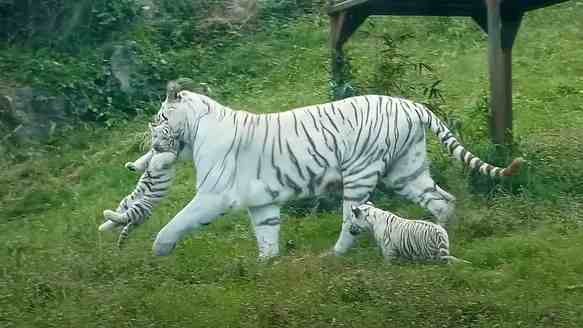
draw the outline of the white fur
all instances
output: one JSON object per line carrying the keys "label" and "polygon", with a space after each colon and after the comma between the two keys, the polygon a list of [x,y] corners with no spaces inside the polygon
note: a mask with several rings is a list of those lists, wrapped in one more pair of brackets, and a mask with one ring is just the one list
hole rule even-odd
{"label": "white fur", "polygon": [[323,194],[333,184],[340,184],[344,194],[342,231],[334,248],[334,254],[343,254],[353,243],[353,237],[349,232],[351,207],[364,203],[380,180],[394,188],[396,192],[426,207],[445,225],[453,210],[454,197],[435,184],[429,173],[424,129],[430,127],[461,161],[468,158],[442,122],[423,106],[404,99],[381,96],[362,96],[320,105],[301,108],[285,112],[261,115],[243,111],[234,111],[205,96],[182,90],[177,96],[175,101],[165,101],[158,114],[158,120],[165,121],[178,133],[178,137],[186,146],[183,153],[188,151],[196,169],[196,195],[158,234],[153,246],[155,254],[168,255],[183,236],[233,209],[248,208],[258,243],[260,257],[270,257],[279,254],[279,220],[279,206],[290,199]]}

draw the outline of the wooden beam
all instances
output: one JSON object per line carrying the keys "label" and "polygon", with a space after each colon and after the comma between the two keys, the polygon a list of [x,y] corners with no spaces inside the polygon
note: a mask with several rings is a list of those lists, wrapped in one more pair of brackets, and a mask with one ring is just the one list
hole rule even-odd
{"label": "wooden beam", "polygon": [[[518,1],[520,8],[523,11],[529,11],[557,4],[568,1],[569,0],[522,0]],[[513,3],[513,0],[512,2],[509,3]]]}
{"label": "wooden beam", "polygon": [[[352,10],[353,8],[365,5],[370,8],[370,15],[376,15],[439,16],[474,16],[480,13],[484,13],[485,19],[485,9],[484,2],[480,0],[339,0],[333,2],[328,8],[329,14]],[[569,0],[507,0],[502,2],[501,7],[501,11],[503,15],[509,11],[520,12],[529,11],[568,1]]]}
{"label": "wooden beam", "polygon": [[328,9],[328,13],[329,15],[344,11],[351,8],[365,3],[369,1],[370,0],[344,0],[342,1],[336,1],[331,4]]}
{"label": "wooden beam", "polygon": [[370,0],[367,4],[371,15],[392,15],[415,16],[470,16],[475,12],[485,11],[484,3],[480,0],[395,0]]}

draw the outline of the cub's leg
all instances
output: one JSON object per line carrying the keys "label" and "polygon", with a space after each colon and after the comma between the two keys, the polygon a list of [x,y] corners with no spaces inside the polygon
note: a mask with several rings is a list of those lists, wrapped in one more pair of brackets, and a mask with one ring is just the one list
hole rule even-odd
{"label": "cub's leg", "polygon": [[164,256],[168,255],[174,250],[176,243],[188,233],[197,230],[201,227],[209,224],[214,221],[217,217],[223,214],[229,210],[229,206],[221,195],[205,193],[200,193],[195,196],[193,200],[180,211],[171,221],[164,226],[158,234],[153,246],[153,253],[159,256]]}
{"label": "cub's leg", "polygon": [[280,220],[280,207],[275,205],[267,205],[265,206],[249,208],[248,212],[250,216],[252,225],[256,236],[259,253],[259,259],[264,260],[279,255],[279,242]]}
{"label": "cub's leg", "polygon": [[389,246],[384,247],[382,251],[385,261],[390,264],[396,260],[398,256],[398,252],[397,251],[394,247],[387,245]]}
{"label": "cub's leg", "polygon": [[397,161],[391,168],[384,180],[397,194],[401,195],[427,209],[437,218],[438,222],[441,226],[446,226],[450,218],[453,214],[455,206],[455,197],[450,194],[438,186],[431,177],[430,175],[426,151],[425,139],[424,138],[411,146]]}
{"label": "cub's leg", "polygon": [[128,170],[136,172],[144,172],[147,168],[150,161],[153,155],[153,151],[151,150],[133,162],[128,162],[124,165]]}

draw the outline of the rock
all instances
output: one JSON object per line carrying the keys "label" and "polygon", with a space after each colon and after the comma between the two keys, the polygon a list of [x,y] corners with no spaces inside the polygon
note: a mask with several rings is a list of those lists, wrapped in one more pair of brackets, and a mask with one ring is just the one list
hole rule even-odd
{"label": "rock", "polygon": [[10,130],[10,135],[2,136],[2,140],[14,137],[19,141],[28,141],[41,142],[46,141],[58,130],[70,126],[70,121],[67,116],[68,106],[67,102],[63,96],[58,96],[52,95],[44,91],[28,87],[20,87],[16,88],[3,90],[0,96],[0,118],[3,126],[3,130]]}
{"label": "rock", "polygon": [[135,83],[132,83],[132,78],[137,70],[138,61],[135,54],[136,42],[132,41],[125,44],[117,45],[113,46],[113,52],[110,61],[110,67],[113,77],[119,82],[121,91],[128,95],[133,94],[135,90],[134,87]]}

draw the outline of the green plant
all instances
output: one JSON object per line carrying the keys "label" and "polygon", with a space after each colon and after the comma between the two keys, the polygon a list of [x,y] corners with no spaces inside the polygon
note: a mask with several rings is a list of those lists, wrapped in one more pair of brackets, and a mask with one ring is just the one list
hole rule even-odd
{"label": "green plant", "polygon": [[403,48],[403,43],[416,36],[414,33],[406,33],[395,35],[388,33],[384,33],[380,36],[383,48],[380,49],[381,59],[374,72],[372,79],[366,86],[367,92],[401,96],[419,101],[425,101],[430,102],[432,106],[437,107],[445,102],[443,95],[439,86],[442,80],[438,78],[431,65],[416,58],[410,52]]}
{"label": "green plant", "polygon": [[10,44],[22,44],[37,47],[48,47],[71,51],[76,51],[84,45],[100,44],[106,40],[114,33],[125,30],[138,18],[137,2],[133,0],[110,1],[104,0],[83,0],[78,2],[63,0],[42,1],[38,0],[14,1],[0,3],[0,19],[3,25],[0,34],[0,41]]}

